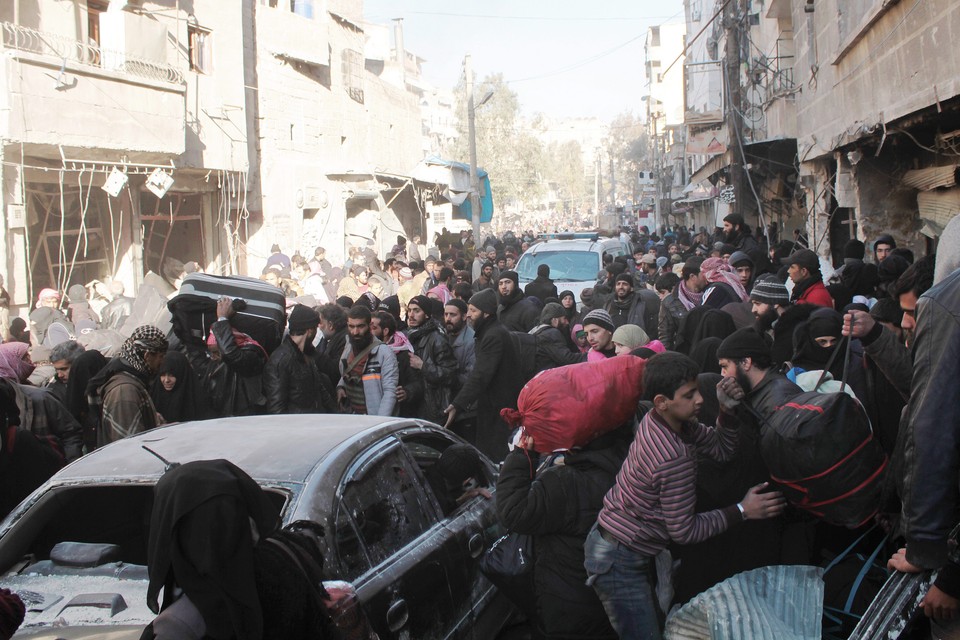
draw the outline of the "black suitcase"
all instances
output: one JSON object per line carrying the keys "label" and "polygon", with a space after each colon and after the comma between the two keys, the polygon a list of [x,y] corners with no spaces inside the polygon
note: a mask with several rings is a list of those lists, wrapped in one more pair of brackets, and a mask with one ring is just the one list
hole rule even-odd
{"label": "black suitcase", "polygon": [[235,313],[232,323],[235,328],[252,336],[269,354],[281,343],[286,325],[286,300],[281,290],[258,279],[242,276],[218,276],[191,272],[184,278],[179,293],[167,303],[171,313],[174,332],[182,342],[203,346],[213,323],[217,320],[216,301],[222,296],[243,300],[246,306]]}

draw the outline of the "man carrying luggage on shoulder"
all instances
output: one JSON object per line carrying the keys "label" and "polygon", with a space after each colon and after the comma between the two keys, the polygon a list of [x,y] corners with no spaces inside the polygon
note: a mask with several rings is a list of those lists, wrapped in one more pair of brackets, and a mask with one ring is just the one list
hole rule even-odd
{"label": "man carrying luggage on shoulder", "polygon": [[588,535],[584,549],[588,582],[596,591],[620,639],[661,639],[664,616],[655,596],[653,575],[656,557],[672,543],[689,544],[717,535],[742,520],[772,518],[782,511],[786,503],[779,492],[763,492],[766,482],[750,489],[739,503],[704,513],[696,513],[696,458],[699,453],[723,462],[730,459],[736,450],[738,422],[734,413],[744,393],[734,378],[724,378],[716,388],[721,407],[717,428],[700,424],[696,419],[703,401],[698,389],[698,366],[687,356],[671,352],[654,355],[647,362],[643,377],[644,395],[655,407],[644,416],[613,488],[606,495],[597,523]]}

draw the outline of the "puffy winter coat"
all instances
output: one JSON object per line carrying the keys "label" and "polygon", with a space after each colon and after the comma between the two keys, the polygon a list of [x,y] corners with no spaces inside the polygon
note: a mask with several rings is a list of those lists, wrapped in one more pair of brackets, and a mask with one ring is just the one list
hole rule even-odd
{"label": "puffy winter coat", "polygon": [[408,338],[414,349],[414,353],[423,360],[420,375],[405,388],[408,395],[407,402],[416,407],[415,412],[416,417],[442,424],[446,421],[445,409],[450,404],[451,390],[457,380],[458,365],[452,349],[445,334],[434,319],[428,319],[424,325],[409,331]]}
{"label": "puffy winter coat", "polygon": [[315,359],[304,354],[288,335],[271,355],[264,369],[262,382],[267,414],[320,413],[332,411],[330,396],[329,381],[323,384]]}

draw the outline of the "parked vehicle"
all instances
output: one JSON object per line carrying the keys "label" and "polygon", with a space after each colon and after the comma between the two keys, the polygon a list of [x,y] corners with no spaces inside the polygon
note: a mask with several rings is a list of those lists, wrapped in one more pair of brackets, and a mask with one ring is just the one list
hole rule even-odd
{"label": "parked vehicle", "polygon": [[603,238],[596,234],[557,234],[533,245],[520,256],[516,269],[521,289],[536,278],[538,265],[547,264],[550,268],[550,276],[559,291],[572,290],[579,306],[581,292],[586,288],[594,286],[603,267],[603,256],[630,255],[630,247],[618,238]]}
{"label": "parked vehicle", "polygon": [[[154,615],[146,608],[148,531],[154,488],[166,465],[145,446],[170,462],[225,458],[243,469],[271,495],[283,524],[308,519],[324,526],[325,575],[352,583],[367,617],[380,638],[493,638],[511,614],[511,607],[477,569],[476,559],[498,536],[494,500],[476,496],[444,513],[439,492],[448,490],[428,471],[448,446],[464,442],[450,432],[423,421],[362,416],[292,415],[287,416],[228,418],[161,427],[101,448],[61,470],[0,523],[0,585],[18,592],[28,605],[28,614],[16,638],[136,638]],[[484,478],[478,479],[494,490],[496,468],[481,455]],[[100,547],[82,546],[80,554],[67,542],[96,543]],[[99,559],[81,558],[102,547]]]}

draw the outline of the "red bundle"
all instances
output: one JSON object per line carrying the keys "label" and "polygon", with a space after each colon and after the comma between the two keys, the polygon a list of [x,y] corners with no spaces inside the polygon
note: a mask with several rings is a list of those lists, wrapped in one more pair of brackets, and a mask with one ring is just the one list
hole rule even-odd
{"label": "red bundle", "polygon": [[619,356],[596,362],[587,362],[543,371],[526,384],[518,397],[518,409],[502,409],[501,415],[512,427],[523,426],[526,435],[533,436],[535,449],[542,453],[583,446],[599,436],[625,423],[635,412],[642,393],[642,382],[645,360],[634,356]]}

